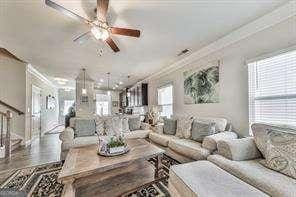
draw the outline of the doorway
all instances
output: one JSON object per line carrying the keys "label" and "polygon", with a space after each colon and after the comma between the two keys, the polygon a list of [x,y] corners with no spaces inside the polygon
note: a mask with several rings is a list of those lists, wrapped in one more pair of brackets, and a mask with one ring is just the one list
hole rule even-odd
{"label": "doorway", "polygon": [[32,85],[32,98],[31,115],[31,139],[37,138],[41,136],[41,98],[41,90],[39,87]]}

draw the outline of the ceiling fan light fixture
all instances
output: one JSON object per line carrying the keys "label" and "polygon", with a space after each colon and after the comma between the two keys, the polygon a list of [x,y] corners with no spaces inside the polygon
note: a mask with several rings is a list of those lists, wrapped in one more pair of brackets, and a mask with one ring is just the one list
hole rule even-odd
{"label": "ceiling fan light fixture", "polygon": [[101,40],[105,41],[108,37],[109,39],[109,33],[107,29],[96,27],[98,26],[93,26],[91,29],[91,31],[94,36],[97,40]]}

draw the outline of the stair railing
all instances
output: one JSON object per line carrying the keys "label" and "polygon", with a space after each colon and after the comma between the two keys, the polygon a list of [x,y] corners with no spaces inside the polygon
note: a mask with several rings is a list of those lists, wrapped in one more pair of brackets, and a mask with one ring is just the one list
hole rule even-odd
{"label": "stair railing", "polygon": [[[1,128],[0,132],[1,137],[0,142],[1,147],[5,146],[5,158],[6,158],[10,157],[11,151],[10,135],[11,125],[12,114],[9,110],[6,112],[1,112],[0,110],[0,117]],[[5,139],[3,139],[5,130],[6,130]],[[6,129],[5,127],[6,125]]]}

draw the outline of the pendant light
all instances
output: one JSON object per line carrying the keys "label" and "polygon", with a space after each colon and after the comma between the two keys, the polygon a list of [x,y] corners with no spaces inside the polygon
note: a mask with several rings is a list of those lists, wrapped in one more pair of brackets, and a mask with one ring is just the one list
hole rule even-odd
{"label": "pendant light", "polygon": [[111,94],[109,86],[110,80],[110,72],[108,72],[107,75],[108,78],[106,79],[108,80],[107,83],[108,89],[107,93],[110,97]]}
{"label": "pendant light", "polygon": [[85,68],[81,69],[83,70],[84,77],[83,78],[83,82],[82,95],[87,95],[86,84],[86,72]]}

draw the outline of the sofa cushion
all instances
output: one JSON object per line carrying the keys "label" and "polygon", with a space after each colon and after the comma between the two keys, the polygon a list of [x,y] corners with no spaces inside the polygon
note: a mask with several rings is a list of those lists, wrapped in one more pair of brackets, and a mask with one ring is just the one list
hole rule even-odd
{"label": "sofa cushion", "polygon": [[172,187],[179,194],[184,194],[180,196],[184,196],[195,197],[207,197],[222,196],[233,197],[242,196],[246,197],[255,196],[267,196],[266,194],[239,179],[223,170],[212,163],[208,161],[197,161],[195,162],[172,166],[170,171],[169,182],[169,190],[170,192]]}
{"label": "sofa cushion", "polygon": [[176,133],[177,121],[174,119],[172,119],[164,118],[164,122],[163,133],[169,135],[175,135]]}
{"label": "sofa cushion", "polygon": [[268,132],[268,136],[266,154],[266,161],[264,164],[269,168],[289,176],[296,179],[296,133],[292,133],[281,131],[272,130]]}
{"label": "sofa cushion", "polygon": [[261,158],[261,154],[257,148],[255,143],[253,137],[245,137],[247,138],[235,139],[226,139],[218,141],[217,146],[218,150],[218,154],[219,154],[231,160],[235,160],[237,161],[254,159]]}
{"label": "sofa cushion", "polygon": [[296,191],[296,180],[292,178],[272,170],[265,167],[258,162],[260,159],[255,160],[241,161],[233,161],[225,158],[225,157],[218,155],[209,155],[208,160],[214,163],[223,169],[246,182],[251,185],[272,196],[276,196],[295,197]]}
{"label": "sofa cushion", "polygon": [[209,123],[213,123],[211,122],[215,123],[215,129],[218,133],[219,132],[225,131],[227,124],[227,120],[224,118],[207,117],[199,117],[195,119],[198,121]]}
{"label": "sofa cushion", "polygon": [[149,139],[154,142],[160,145],[167,147],[170,140],[173,139],[177,139],[177,137],[172,135],[159,134],[159,133],[154,132],[150,132],[149,135]]}
{"label": "sofa cushion", "polygon": [[205,137],[216,133],[215,127],[215,123],[207,123],[199,121],[194,120],[192,124],[191,139],[198,142],[202,142]]}
{"label": "sofa cushion", "polygon": [[129,122],[129,129],[130,131],[139,130],[141,125],[141,122],[140,117],[129,117],[128,124]]}
{"label": "sofa cushion", "polygon": [[135,131],[125,132],[124,134],[124,138],[127,139],[143,138],[147,138],[148,137],[150,132],[152,131],[150,130],[133,130]]}
{"label": "sofa cushion", "polygon": [[202,147],[207,149],[211,151],[212,152],[216,150],[217,150],[217,143],[219,140],[228,139],[234,139],[238,138],[238,135],[236,133],[228,131],[223,131],[225,132],[218,133],[208,136],[205,137],[202,143]]}
{"label": "sofa cushion", "polygon": [[75,123],[75,127],[74,132],[75,137],[94,136],[96,132],[96,128],[95,119],[76,119]]}
{"label": "sofa cushion", "polygon": [[168,145],[170,149],[174,150],[174,151],[192,159],[199,160],[205,160],[210,153],[210,151],[204,148],[202,148],[200,143],[192,140],[186,139],[171,139]]}
{"label": "sofa cushion", "polygon": [[194,121],[193,117],[178,117],[177,120],[177,124],[176,133],[175,135],[180,138],[186,138],[186,139],[190,138],[191,134],[191,130],[193,119]]}
{"label": "sofa cushion", "polygon": [[98,136],[88,136],[86,137],[79,137],[75,138],[73,143],[73,147],[78,147],[90,145],[99,143],[98,142]]}

